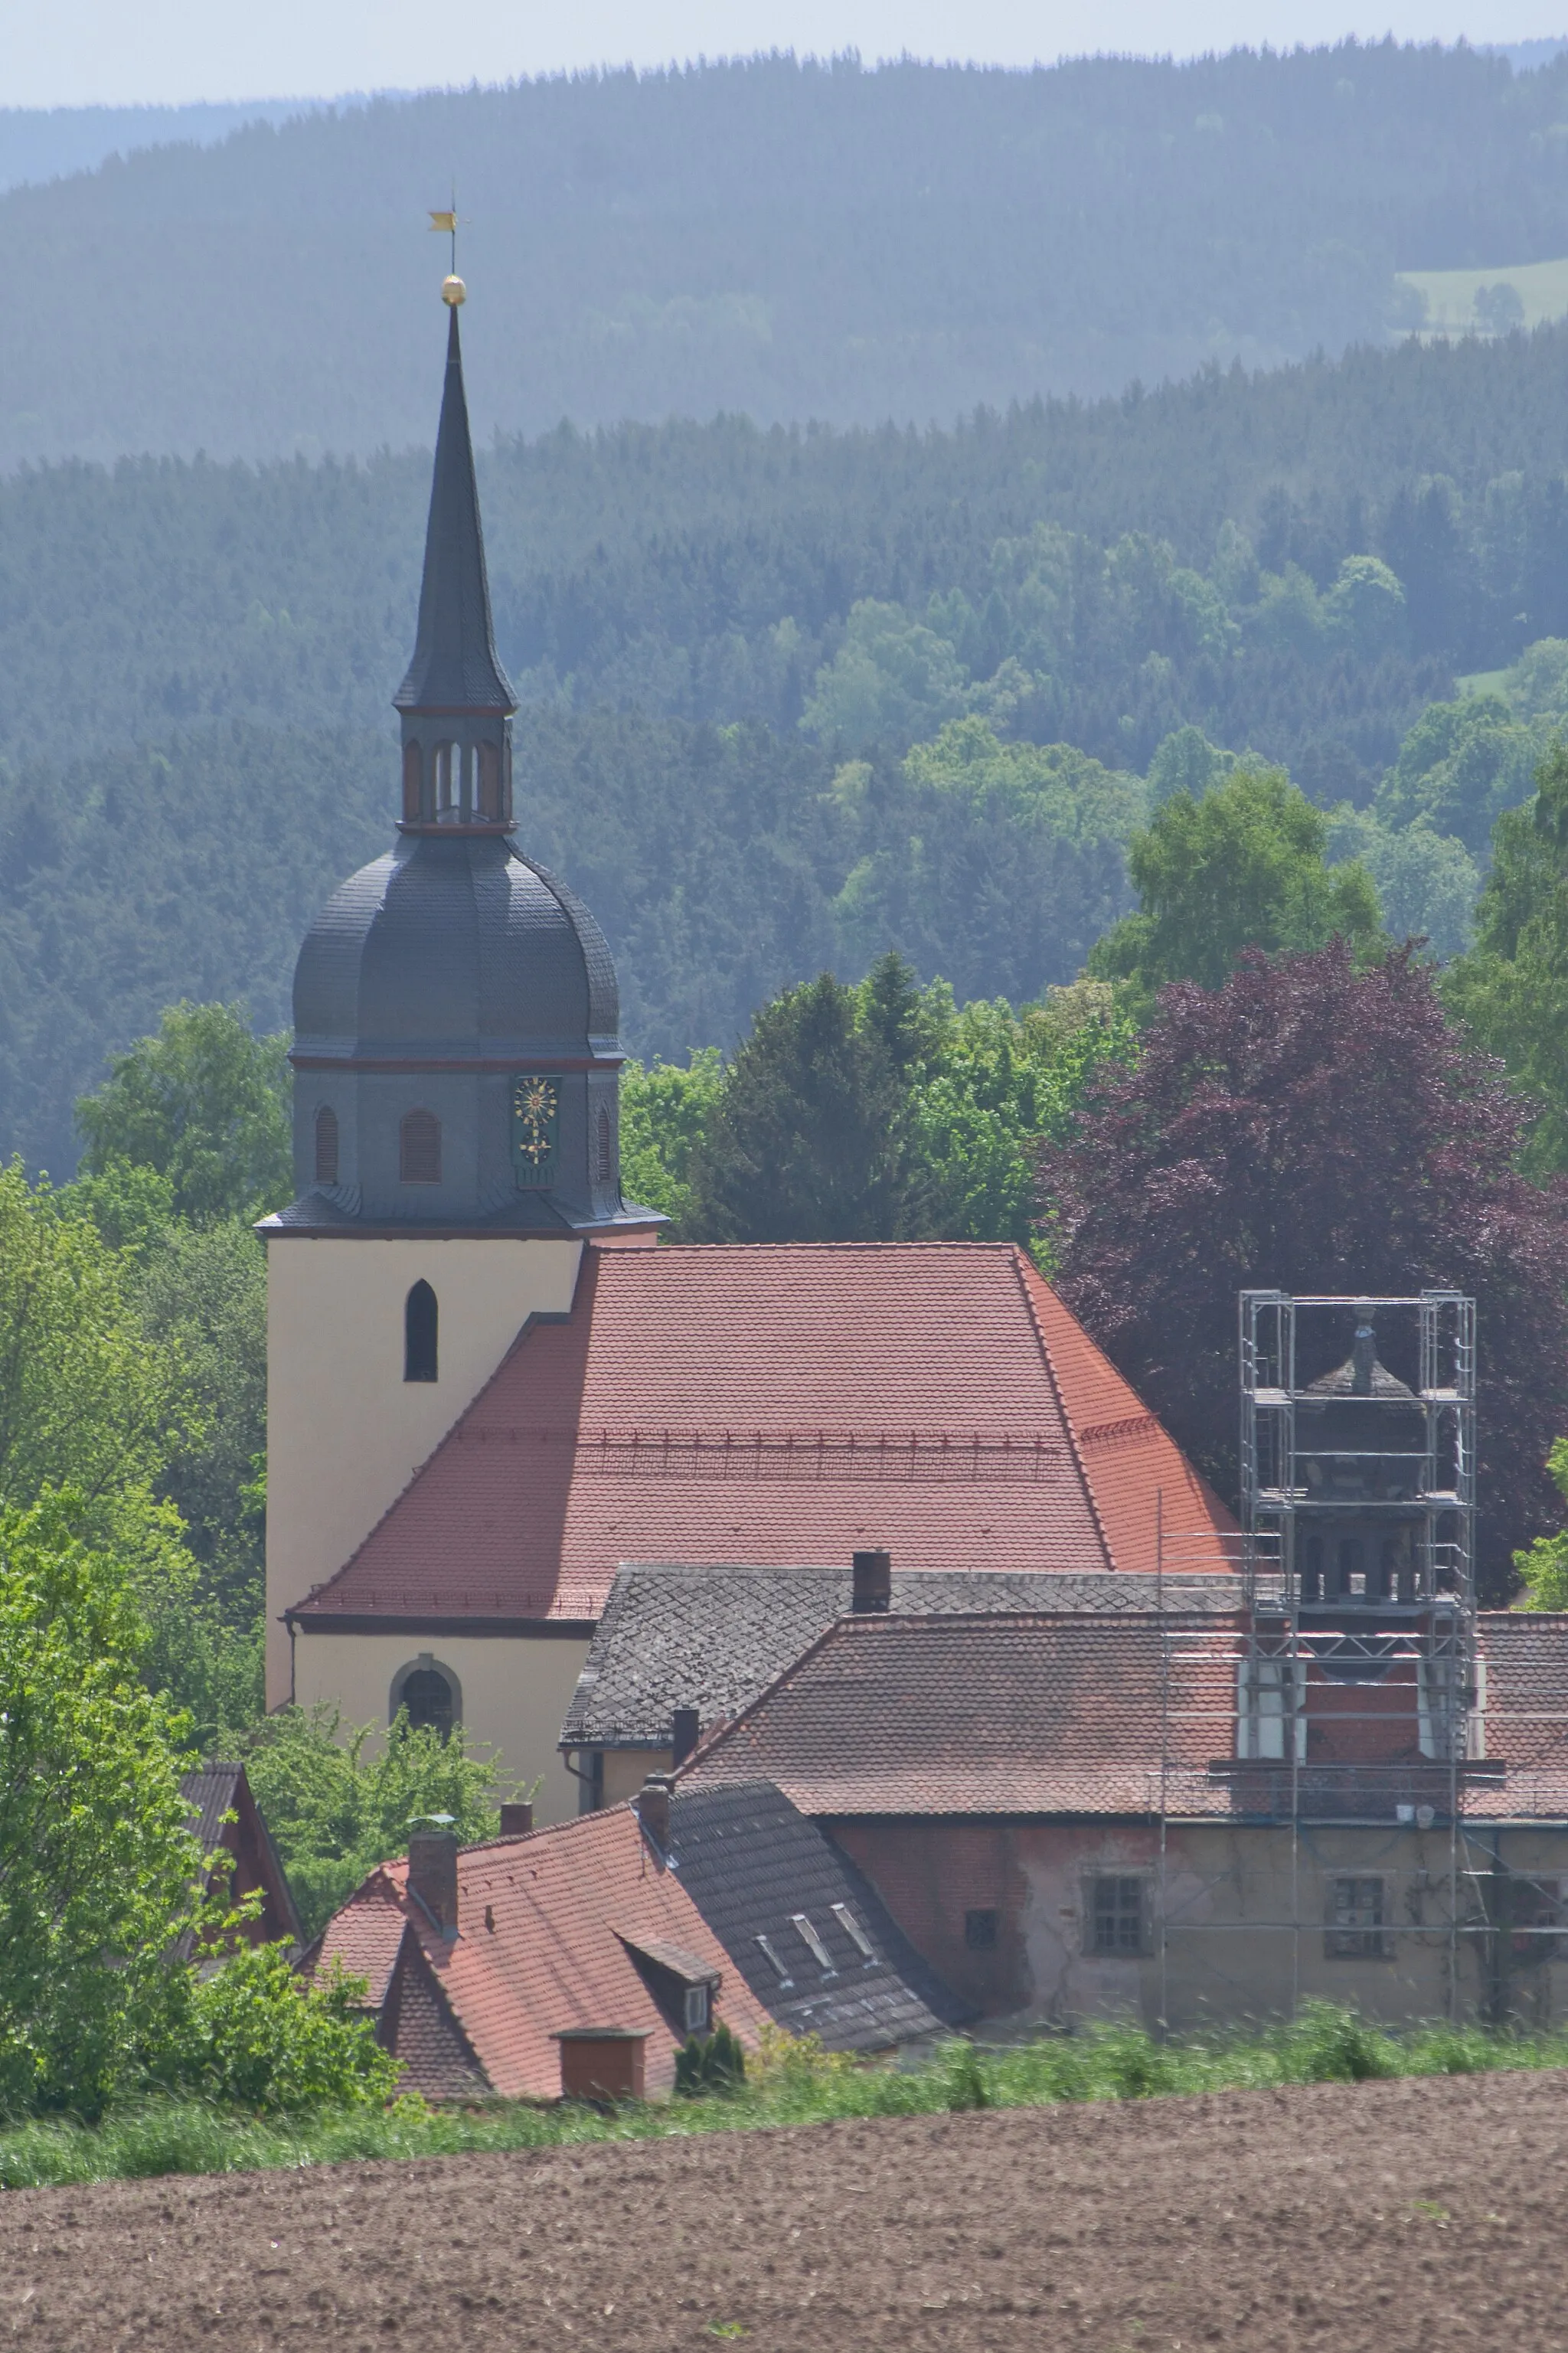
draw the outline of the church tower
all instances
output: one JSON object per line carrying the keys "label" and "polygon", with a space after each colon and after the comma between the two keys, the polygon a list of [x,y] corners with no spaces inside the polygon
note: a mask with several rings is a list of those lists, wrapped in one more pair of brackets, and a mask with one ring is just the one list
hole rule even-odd
{"label": "church tower", "polygon": [[394,702],[401,721],[401,817],[395,848],[342,883],[305,936],[294,980],[294,1151],[297,1198],[259,1228],[268,1255],[268,1704],[290,1696],[289,1651],[280,1613],[342,1567],[490,1374],[530,1316],[569,1311],[584,1240],[651,1242],[658,1215],[622,1201],[618,1178],[618,989],[606,942],[589,912],[567,887],[517,849],[513,838],[510,687],[496,654],[457,316],[465,290],[448,278],[447,351],[414,656]]}

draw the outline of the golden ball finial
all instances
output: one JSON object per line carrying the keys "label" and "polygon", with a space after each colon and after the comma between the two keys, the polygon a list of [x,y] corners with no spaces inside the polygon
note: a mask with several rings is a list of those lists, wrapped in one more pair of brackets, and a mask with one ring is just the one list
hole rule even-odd
{"label": "golden ball finial", "polygon": [[445,279],[441,290],[444,302],[454,309],[466,301],[466,288],[463,279],[452,273]]}

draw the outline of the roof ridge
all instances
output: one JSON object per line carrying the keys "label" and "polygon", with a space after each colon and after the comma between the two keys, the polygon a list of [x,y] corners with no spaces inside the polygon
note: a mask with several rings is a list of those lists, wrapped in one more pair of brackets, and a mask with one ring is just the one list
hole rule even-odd
{"label": "roof ridge", "polygon": [[1079,1435],[1033,1291],[1031,1278],[1045,1285],[1045,1279],[1018,1245],[1012,1245],[1013,1266],[1028,1316],[1037,1341],[1048,1378],[1061,1412],[1072,1456],[1089,1512],[1104,1552],[1109,1571],[1121,1573],[1100,1504],[1083,1456]]}

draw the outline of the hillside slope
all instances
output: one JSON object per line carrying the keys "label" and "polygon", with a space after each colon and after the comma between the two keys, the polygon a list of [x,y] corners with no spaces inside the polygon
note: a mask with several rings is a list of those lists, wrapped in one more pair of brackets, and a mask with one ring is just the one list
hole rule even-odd
{"label": "hillside slope", "polygon": [[1503,58],[1387,44],[1276,55],[1242,52],[1188,64],[1093,58],[1032,72],[770,58],[638,77],[626,71],[374,103],[242,130],[219,145],[143,152],[80,177],[0,197],[0,307],[27,328],[0,344],[0,468],[34,456],[205,449],[222,456],[397,447],[429,429],[416,326],[436,262],[420,207],[442,201],[456,170],[487,364],[475,403],[480,432],[739,409],[759,419],[924,420],[1050,390],[1091,394],[1187,373],[1209,357],[1264,364],[1382,334],[1404,319],[1394,271],[1516,263],[1568,255],[1568,182],[1562,163],[1568,66],[1516,77]]}

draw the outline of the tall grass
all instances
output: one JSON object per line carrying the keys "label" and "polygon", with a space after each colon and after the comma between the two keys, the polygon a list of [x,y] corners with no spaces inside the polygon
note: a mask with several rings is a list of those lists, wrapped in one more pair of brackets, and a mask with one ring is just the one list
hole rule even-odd
{"label": "tall grass", "polygon": [[1310,2004],[1289,2024],[1159,2042],[1133,2025],[1100,2025],[997,2049],[955,2039],[921,2065],[902,2069],[826,2053],[813,2042],[773,2035],[743,2087],[719,2096],[630,2105],[607,2115],[583,2106],[505,2103],[442,2110],[408,2096],[380,2111],[321,2112],[284,2120],[164,2100],[121,2110],[92,2127],[64,2118],[0,2126],[0,2189],[75,2184],[118,2178],[208,2173],[632,2140],[831,2120],[1189,2094],[1230,2089],[1568,2066],[1568,2033],[1532,2037],[1434,2023],[1394,2035],[1337,2006]]}

